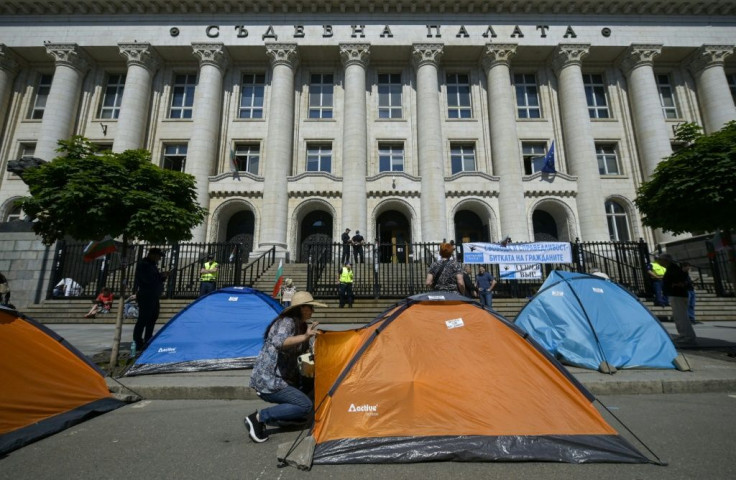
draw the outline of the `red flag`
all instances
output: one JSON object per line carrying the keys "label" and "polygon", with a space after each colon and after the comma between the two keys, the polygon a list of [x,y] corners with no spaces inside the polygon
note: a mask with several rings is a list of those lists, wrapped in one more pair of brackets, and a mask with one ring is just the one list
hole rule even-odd
{"label": "red flag", "polygon": [[280,260],[279,265],[276,276],[276,279],[272,294],[272,298],[277,298],[281,288],[283,281],[283,260]]}
{"label": "red flag", "polygon": [[89,262],[97,258],[116,251],[115,241],[111,237],[107,236],[99,241],[92,241],[86,246],[83,252],[83,258],[85,262]]}

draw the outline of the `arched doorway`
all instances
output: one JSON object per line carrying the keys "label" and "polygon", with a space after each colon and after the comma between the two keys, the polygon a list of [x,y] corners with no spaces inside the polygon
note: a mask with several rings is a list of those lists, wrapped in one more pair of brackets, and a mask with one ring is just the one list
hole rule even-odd
{"label": "arched doorway", "polygon": [[245,259],[253,249],[253,241],[255,222],[255,218],[253,212],[246,210],[242,210],[232,215],[228,222],[226,232],[226,242],[231,243],[242,244],[243,251],[241,253]]}
{"label": "arched doorway", "polygon": [[534,234],[534,241],[558,241],[558,229],[557,224],[553,216],[547,212],[542,210],[535,210],[533,213],[532,218]]}
{"label": "arched doorway", "polygon": [[394,210],[390,210],[379,215],[376,222],[377,239],[380,244],[379,257],[379,262],[390,263],[403,263],[409,260],[411,237],[411,228],[409,220],[401,213]]}
{"label": "arched doorway", "polygon": [[483,222],[477,214],[468,210],[463,210],[456,213],[454,220],[455,230],[455,235],[454,239],[456,243],[481,242],[489,242],[488,226],[483,224]]}
{"label": "arched doorway", "polygon": [[299,262],[307,262],[310,248],[315,244],[324,244],[326,247],[332,243],[333,221],[332,217],[329,213],[320,210],[316,210],[307,214],[301,222],[300,235]]}

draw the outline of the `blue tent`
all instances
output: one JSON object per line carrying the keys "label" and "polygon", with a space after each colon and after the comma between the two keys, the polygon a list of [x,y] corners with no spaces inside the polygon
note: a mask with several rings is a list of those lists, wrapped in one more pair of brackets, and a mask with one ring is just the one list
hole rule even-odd
{"label": "blue tent", "polygon": [[150,344],[127,372],[126,376],[154,373],[165,373],[231,369],[252,367],[263,343],[263,334],[268,325],[284,309],[279,303],[263,292],[247,287],[229,287],[218,290],[199,298],[172,318],[152,339]]}
{"label": "blue tent", "polygon": [[591,275],[561,271],[553,271],[537,293],[516,317],[515,324],[525,331],[548,351],[570,365],[593,369],[602,369],[603,361],[616,368],[675,368],[674,361],[678,354],[667,332],[652,313],[635,297],[621,286],[609,280]]}

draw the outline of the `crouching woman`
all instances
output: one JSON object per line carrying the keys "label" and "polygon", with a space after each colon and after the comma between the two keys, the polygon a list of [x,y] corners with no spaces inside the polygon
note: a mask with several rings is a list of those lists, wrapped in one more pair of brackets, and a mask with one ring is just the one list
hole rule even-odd
{"label": "crouching woman", "polygon": [[277,405],[255,412],[247,417],[245,421],[251,440],[260,443],[268,440],[265,424],[275,424],[281,421],[305,420],[313,410],[313,403],[301,385],[297,362],[298,356],[309,351],[310,340],[317,335],[317,323],[308,324],[315,306],[325,307],[326,305],[316,302],[308,292],[296,292],[293,297],[291,305],[283,310],[269,325],[264,334],[264,342],[251,375],[250,386],[255,389],[261,399]]}

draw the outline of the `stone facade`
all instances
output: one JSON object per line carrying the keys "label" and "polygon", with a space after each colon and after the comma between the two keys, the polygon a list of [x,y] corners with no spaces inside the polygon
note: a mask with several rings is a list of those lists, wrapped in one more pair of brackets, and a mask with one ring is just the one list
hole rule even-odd
{"label": "stone facade", "polygon": [[[698,122],[710,133],[735,118],[736,62],[736,7],[732,2],[684,0],[669,2],[523,2],[459,0],[455,2],[324,2],[313,0],[234,3],[226,0],[174,4],[162,0],[124,2],[88,0],[63,4],[25,0],[8,0],[0,8],[0,221],[14,216],[13,200],[28,193],[22,181],[4,171],[8,161],[28,153],[50,160],[57,140],[78,133],[113,151],[145,147],[160,166],[180,169],[197,177],[198,200],[209,209],[208,221],[193,232],[195,241],[242,241],[254,252],[273,247],[299,261],[304,243],[315,239],[337,240],[346,227],[383,242],[496,241],[510,235],[514,241],[639,239],[659,244],[673,239],[643,227],[633,203],[637,188],[672,150],[673,127],[682,122]],[[554,142],[556,174],[542,173],[539,162]]]}

